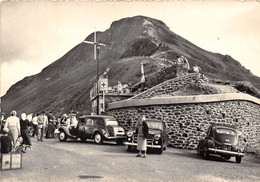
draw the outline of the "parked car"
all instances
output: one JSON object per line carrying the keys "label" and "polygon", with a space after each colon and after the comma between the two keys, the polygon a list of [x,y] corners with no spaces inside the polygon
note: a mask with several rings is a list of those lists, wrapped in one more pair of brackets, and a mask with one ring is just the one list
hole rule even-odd
{"label": "parked car", "polygon": [[203,155],[205,159],[209,159],[209,155],[213,154],[218,155],[226,159],[230,159],[231,157],[235,157],[237,163],[240,163],[244,155],[243,152],[243,147],[238,145],[238,133],[236,129],[232,127],[220,125],[216,125],[212,124],[207,130],[207,134],[205,138],[200,140],[197,148],[197,152],[199,155]]}
{"label": "parked car", "polygon": [[95,116],[90,115],[80,116],[77,126],[74,128],[70,128],[66,126],[61,126],[59,129],[59,133],[58,137],[60,141],[66,141],[68,137],[69,138],[76,138],[74,139],[80,138],[83,142],[87,139],[94,139],[94,142],[98,144],[102,144],[104,140],[105,141],[109,141],[113,140],[118,144],[123,144],[124,140],[125,140],[126,136],[124,129],[120,126],[119,126],[118,122],[114,117],[110,116],[97,115]]}
{"label": "parked car", "polygon": [[[168,136],[166,132],[166,127],[165,123],[160,120],[154,119],[146,119],[145,122],[147,123],[148,127],[148,133],[147,144],[147,148],[154,151],[155,153],[162,154],[164,149],[165,150],[166,150],[168,142]],[[135,129],[130,129],[127,133],[127,138],[125,143],[127,152],[137,148],[137,134]]]}

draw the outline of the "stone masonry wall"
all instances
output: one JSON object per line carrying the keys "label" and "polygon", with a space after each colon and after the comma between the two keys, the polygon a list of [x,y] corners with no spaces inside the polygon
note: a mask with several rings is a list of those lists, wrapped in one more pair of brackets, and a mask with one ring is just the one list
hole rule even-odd
{"label": "stone masonry wall", "polygon": [[166,81],[145,91],[131,98],[131,99],[135,99],[150,98],[154,96],[161,95],[163,95],[171,93],[177,90],[181,87],[187,84],[195,81],[196,79],[196,77],[194,73],[190,74],[172,79]]}
{"label": "stone masonry wall", "polygon": [[256,147],[260,152],[260,105],[254,103],[249,101],[237,100],[239,101],[233,100],[234,101],[229,101],[206,103],[179,104],[146,106],[111,109],[107,112],[117,118],[121,126],[122,126],[127,130],[132,127],[142,114],[149,118],[155,118],[163,120],[165,122],[168,129],[169,139],[169,146],[186,149],[194,149],[196,148],[200,138],[206,136],[205,132],[211,123],[216,123],[232,125],[236,125],[238,129],[242,134],[240,138],[241,144]]}

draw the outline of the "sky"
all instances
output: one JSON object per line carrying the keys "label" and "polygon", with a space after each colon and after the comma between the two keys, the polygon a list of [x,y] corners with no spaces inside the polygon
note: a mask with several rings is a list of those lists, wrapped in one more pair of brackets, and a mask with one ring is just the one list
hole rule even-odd
{"label": "sky", "polygon": [[39,73],[42,69],[58,59],[68,52],[72,48],[83,41],[88,35],[95,31],[104,31],[109,28],[112,22],[123,18],[141,15],[161,20],[169,27],[171,31],[181,36],[196,45],[204,49],[212,52],[230,55],[248,69],[255,75],[260,76],[260,2],[224,1],[179,1],[165,2],[161,1],[153,2],[79,2],[56,2],[52,1],[44,2],[9,2],[1,2],[0,16],[0,44],[1,48],[0,61],[0,96],[3,96],[10,87],[17,82],[25,77]]}

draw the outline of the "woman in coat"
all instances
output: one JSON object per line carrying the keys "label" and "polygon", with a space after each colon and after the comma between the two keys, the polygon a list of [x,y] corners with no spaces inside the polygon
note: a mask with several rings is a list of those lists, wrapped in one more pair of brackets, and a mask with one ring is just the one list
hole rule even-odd
{"label": "woman in coat", "polygon": [[6,121],[4,128],[8,128],[9,130],[9,136],[11,136],[14,146],[16,142],[18,137],[18,135],[19,137],[21,132],[20,129],[20,124],[19,119],[16,115],[16,111],[12,111]]}
{"label": "woman in coat", "polygon": [[141,120],[137,122],[135,128],[136,126],[136,133],[138,134],[137,143],[137,149],[139,152],[137,156],[135,157],[141,157],[142,151],[144,151],[144,155],[143,158],[146,158],[147,143],[148,131],[148,126],[146,122],[145,121],[145,116],[143,116]]}
{"label": "woman in coat", "polygon": [[[20,123],[21,131],[21,135],[23,139],[23,144],[27,145],[31,145],[31,142],[28,130],[29,122],[29,121],[30,120],[26,119],[26,115],[27,114],[23,113],[21,115]],[[26,152],[24,151],[23,151],[24,153]]]}

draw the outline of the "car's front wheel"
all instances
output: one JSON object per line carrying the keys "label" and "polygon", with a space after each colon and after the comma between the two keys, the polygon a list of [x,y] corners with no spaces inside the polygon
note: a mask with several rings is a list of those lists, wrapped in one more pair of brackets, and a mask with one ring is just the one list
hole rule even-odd
{"label": "car's front wheel", "polygon": [[160,148],[158,148],[154,149],[156,154],[162,154],[163,152],[163,143]]}
{"label": "car's front wheel", "polygon": [[238,156],[236,156],[236,163],[241,163],[242,157]]}
{"label": "car's front wheel", "polygon": [[60,141],[65,142],[66,141],[68,137],[66,133],[64,131],[60,131],[60,132],[58,137]]}
{"label": "car's front wheel", "polygon": [[97,132],[96,134],[95,132],[94,138],[94,142],[97,144],[102,144],[103,142],[103,138],[101,134]]}
{"label": "car's front wheel", "polygon": [[126,151],[130,152],[132,150],[132,146],[128,145],[126,145]]}
{"label": "car's front wheel", "polygon": [[206,147],[204,147],[203,156],[206,160],[209,158],[209,154]]}

